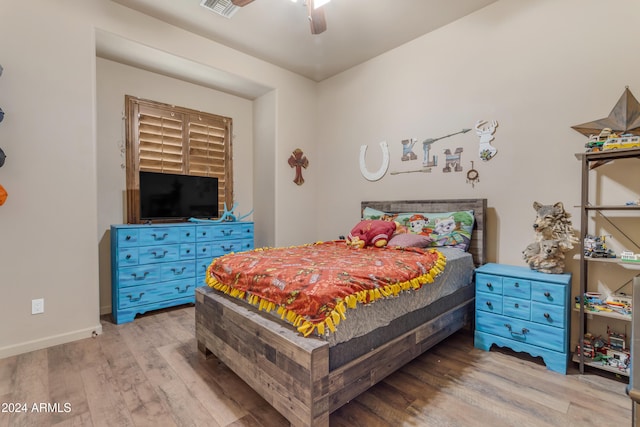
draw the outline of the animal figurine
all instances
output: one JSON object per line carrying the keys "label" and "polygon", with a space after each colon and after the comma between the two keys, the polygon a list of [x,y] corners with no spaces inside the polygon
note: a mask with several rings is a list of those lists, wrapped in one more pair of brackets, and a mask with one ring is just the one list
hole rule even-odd
{"label": "animal figurine", "polygon": [[536,212],[536,217],[533,226],[536,236],[536,241],[555,239],[559,240],[564,252],[573,248],[573,243],[578,243],[579,241],[575,235],[570,218],[572,215],[565,211],[562,202],[558,202],[552,205],[544,205],[538,202],[534,202],[533,207]]}
{"label": "animal figurine", "polygon": [[546,273],[558,274],[563,273],[565,265],[564,262],[564,254],[562,251],[558,240],[555,239],[551,240],[544,240],[539,243],[539,252],[528,259],[528,263],[531,269]]}
{"label": "animal figurine", "polygon": [[532,205],[537,214],[533,226],[535,233],[535,241],[527,246],[522,252],[523,258],[530,268],[541,272],[558,274],[564,272],[564,253],[573,248],[573,244],[579,241],[575,235],[572,226],[571,215],[565,211],[563,204],[559,202],[552,205],[544,205],[536,201]]}

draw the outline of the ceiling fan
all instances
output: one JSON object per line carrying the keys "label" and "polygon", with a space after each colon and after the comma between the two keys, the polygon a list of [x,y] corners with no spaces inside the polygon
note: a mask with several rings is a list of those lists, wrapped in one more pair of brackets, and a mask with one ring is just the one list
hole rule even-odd
{"label": "ceiling fan", "polygon": [[[308,11],[308,16],[310,23],[311,33],[315,35],[323,33],[327,28],[327,27],[323,6],[330,0],[306,0]],[[232,0],[233,5],[241,7],[245,6],[254,1],[255,0]]]}

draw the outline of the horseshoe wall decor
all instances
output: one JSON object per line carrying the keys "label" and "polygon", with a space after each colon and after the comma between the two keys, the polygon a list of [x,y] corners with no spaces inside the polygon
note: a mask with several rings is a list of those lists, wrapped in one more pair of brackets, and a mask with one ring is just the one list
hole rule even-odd
{"label": "horseshoe wall decor", "polygon": [[369,172],[366,167],[365,156],[366,158],[367,145],[362,145],[360,148],[360,155],[359,160],[360,166],[360,170],[362,174],[367,180],[372,181],[376,181],[382,178],[386,173],[388,169],[390,159],[388,146],[385,140],[379,143],[382,151],[383,156],[382,163],[379,169],[375,172]]}

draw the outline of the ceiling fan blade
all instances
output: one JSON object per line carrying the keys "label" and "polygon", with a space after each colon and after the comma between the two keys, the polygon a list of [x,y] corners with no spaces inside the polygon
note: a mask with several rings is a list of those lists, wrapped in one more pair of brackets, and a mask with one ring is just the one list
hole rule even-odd
{"label": "ceiling fan blade", "polygon": [[324,12],[324,7],[314,8],[314,0],[307,0],[308,12],[308,16],[310,23],[311,33],[315,35],[323,32],[327,30],[327,25]]}
{"label": "ceiling fan blade", "polygon": [[236,6],[242,7],[252,2],[254,0],[232,0],[232,4]]}

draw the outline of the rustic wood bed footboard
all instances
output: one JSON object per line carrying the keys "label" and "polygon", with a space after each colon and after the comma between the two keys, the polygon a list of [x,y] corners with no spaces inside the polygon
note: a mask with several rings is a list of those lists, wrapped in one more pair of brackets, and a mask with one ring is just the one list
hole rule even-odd
{"label": "rustic wood bed footboard", "polygon": [[295,426],[329,426],[329,413],[334,411],[416,357],[470,322],[473,316],[474,300],[468,300],[428,322],[404,334],[351,362],[333,371],[329,371],[329,345],[323,340],[301,336],[290,326],[280,322],[278,318],[269,319],[255,309],[206,287],[196,288],[196,337],[199,351],[207,357],[212,353],[232,370]]}

